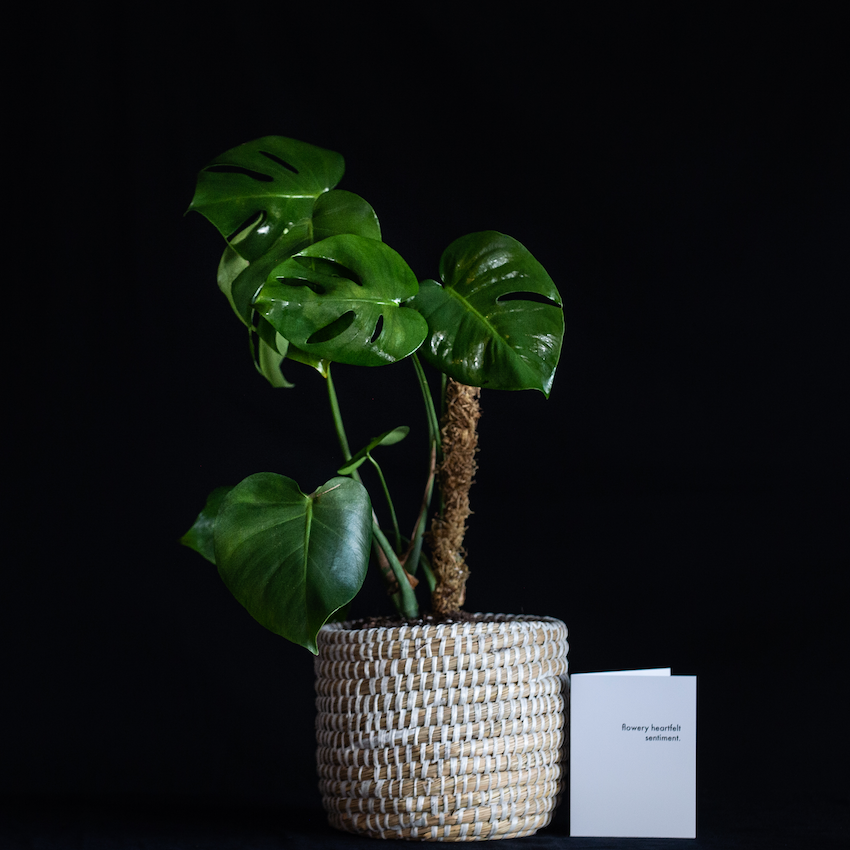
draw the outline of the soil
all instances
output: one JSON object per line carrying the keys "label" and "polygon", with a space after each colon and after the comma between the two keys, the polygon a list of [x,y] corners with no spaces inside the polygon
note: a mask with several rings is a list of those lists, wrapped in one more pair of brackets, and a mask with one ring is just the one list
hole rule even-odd
{"label": "soil", "polygon": [[417,619],[410,620],[398,615],[374,616],[348,622],[347,626],[352,629],[365,628],[386,627],[390,628],[405,625],[420,625],[449,624],[459,622],[483,622],[488,620],[465,611],[457,611],[450,614],[442,615],[427,612]]}

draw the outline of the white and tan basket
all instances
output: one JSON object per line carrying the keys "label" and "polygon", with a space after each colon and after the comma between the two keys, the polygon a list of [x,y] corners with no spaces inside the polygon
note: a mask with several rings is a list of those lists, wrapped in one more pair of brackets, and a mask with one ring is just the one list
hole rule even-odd
{"label": "white and tan basket", "polygon": [[443,841],[479,840],[528,836],[547,825],[560,798],[566,756],[568,696],[567,630],[564,623],[554,618],[480,614],[469,622],[355,629],[350,623],[327,625],[318,633],[319,654],[315,662],[317,701],[317,762],[323,801],[331,825],[345,831],[377,837]]}

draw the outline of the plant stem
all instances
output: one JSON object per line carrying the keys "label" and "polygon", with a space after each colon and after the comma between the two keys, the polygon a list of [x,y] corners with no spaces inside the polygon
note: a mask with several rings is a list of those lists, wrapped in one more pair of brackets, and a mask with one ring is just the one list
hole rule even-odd
{"label": "plant stem", "polygon": [[402,547],[402,540],[396,512],[394,506],[385,478],[379,465],[370,454],[367,454],[367,458],[371,463],[378,475],[388,506],[394,531],[396,545],[394,550],[400,554]]}
{"label": "plant stem", "polygon": [[373,535],[386,556],[398,584],[401,601],[401,613],[409,619],[415,619],[419,617],[419,609],[414,592],[407,575],[391,545],[379,527],[377,523],[373,518]]}
{"label": "plant stem", "polygon": [[[338,401],[332,377],[330,364],[328,364],[326,378],[329,400],[334,423],[339,444],[342,451],[344,461],[351,460],[351,454],[349,445],[342,420]],[[355,469],[351,474],[357,481],[361,480],[359,475]]]}
{"label": "plant stem", "polygon": [[[418,619],[419,610],[413,588],[393,548],[380,528],[374,510],[372,510],[372,528],[373,538],[385,556],[399,589],[398,593],[394,594],[393,599],[401,613],[409,619]],[[326,378],[329,399],[337,436],[345,461],[351,460],[351,453],[344,427],[338,401],[331,374],[330,364],[328,364]],[[362,480],[357,470],[353,470],[349,475],[362,485]]]}
{"label": "plant stem", "polygon": [[411,539],[410,549],[407,554],[406,562],[410,568],[410,572],[414,574],[417,569],[422,548],[423,537],[432,498],[434,480],[437,458],[442,456],[440,423],[436,413],[431,392],[422,366],[418,356],[414,353],[411,358],[413,363],[425,406],[429,435],[429,472],[422,504]]}
{"label": "plant stem", "polygon": [[422,366],[415,352],[411,357],[416,373],[425,406],[429,432],[429,442],[436,444],[438,455],[439,456],[441,452],[441,441],[439,420],[435,409],[431,392]]}
{"label": "plant stem", "polygon": [[410,566],[410,573],[415,573],[419,565],[427,517],[432,497],[436,466],[436,445],[432,442],[429,474],[420,510],[411,540],[410,547],[405,559],[405,564]]}

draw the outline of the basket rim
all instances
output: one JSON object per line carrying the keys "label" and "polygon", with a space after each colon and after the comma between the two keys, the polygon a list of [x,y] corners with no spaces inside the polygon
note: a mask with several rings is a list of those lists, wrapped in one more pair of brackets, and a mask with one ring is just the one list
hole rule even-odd
{"label": "basket rim", "polygon": [[512,614],[489,612],[470,612],[467,619],[431,623],[427,622],[401,623],[390,625],[365,625],[363,618],[323,624],[321,631],[341,633],[356,632],[394,632],[399,630],[429,632],[433,630],[438,632],[460,630],[463,634],[472,633],[476,634],[496,630],[497,626],[516,624],[532,624],[566,626],[565,622],[551,615]]}

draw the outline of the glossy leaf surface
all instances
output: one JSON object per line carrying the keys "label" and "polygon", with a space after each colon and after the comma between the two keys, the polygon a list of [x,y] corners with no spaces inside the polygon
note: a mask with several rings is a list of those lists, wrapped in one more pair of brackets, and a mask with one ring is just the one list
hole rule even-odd
{"label": "glossy leaf surface", "polygon": [[214,543],[214,528],[217,515],[224,498],[233,487],[219,487],[214,490],[207,499],[204,507],[197,517],[191,528],[181,537],[180,542],[199,553],[211,563],[215,564]]}
{"label": "glossy leaf surface", "polygon": [[309,364],[325,375],[326,364],[319,358],[297,349],[271,327],[265,319],[255,316],[253,301],[265,282],[271,270],[297,252],[320,240],[339,233],[350,233],[373,239],[380,239],[380,227],[374,209],[362,198],[347,191],[333,190],[322,195],[317,199],[309,216],[285,232],[264,255],[250,262],[229,245],[225,248],[218,268],[218,284],[221,291],[225,294],[238,317],[249,328],[256,327],[260,339],[251,339],[256,369],[275,387],[293,387],[281,374],[281,363],[286,358]]}
{"label": "glossy leaf surface", "polygon": [[341,155],[306,143],[283,137],[268,136],[238,146],[222,154],[200,172],[195,194],[189,208],[203,214],[235,248],[238,253],[249,260],[254,260],[269,250],[282,235],[309,217],[317,198],[334,187],[344,175],[344,161]]}
{"label": "glossy leaf surface", "polygon": [[345,233],[380,240],[381,233],[378,219],[371,205],[361,197],[347,191],[333,190],[320,196],[301,220],[295,223],[272,244],[263,255],[250,262],[240,255],[232,244],[223,252],[218,271],[218,285],[243,323],[250,327],[254,299],[273,269],[294,254],[329,236]]}
{"label": "glossy leaf surface", "polygon": [[402,303],[418,292],[417,279],[402,258],[382,242],[355,235],[344,234],[330,237],[303,250],[274,269],[254,302],[255,309],[269,321],[279,333],[300,349],[315,357],[351,365],[379,366],[404,358],[417,349],[425,338],[428,328],[422,316]]}
{"label": "glossy leaf surface", "polygon": [[215,524],[215,558],[222,579],[239,602],[266,628],[317,653],[316,636],[322,625],[356,595],[364,580],[371,547],[371,506],[365,487],[349,478],[333,478],[311,495],[304,495],[294,480],[272,473],[260,473],[248,477],[229,492],[221,504]]}
{"label": "glossy leaf surface", "polygon": [[285,379],[281,370],[281,365],[289,349],[288,341],[271,329],[272,341],[268,341],[262,333],[257,334],[256,347],[254,353],[255,365],[258,371],[276,388],[291,388],[295,385]]}
{"label": "glossy leaf surface", "polygon": [[392,445],[401,441],[409,434],[409,426],[400,426],[385,432],[379,436],[372,439],[367,445],[357,452],[338,470],[338,474],[343,475],[347,475],[356,469],[365,462],[371,451],[381,445]]}
{"label": "glossy leaf surface", "polygon": [[549,395],[564,336],[564,320],[561,298],[555,285],[545,270],[526,248],[513,238],[493,231],[487,231],[463,237],[451,244],[443,254],[440,265],[441,284],[431,280],[423,281],[412,304],[427,320],[429,327],[428,339],[422,348],[422,356],[441,371],[467,385],[507,390],[537,389]]}
{"label": "glossy leaf surface", "polygon": [[299,350],[283,337],[262,317],[257,315],[255,332],[251,335],[253,351],[252,352],[257,370],[267,378],[273,386],[290,388],[295,385],[278,375],[283,360],[286,359],[302,363],[315,369],[326,378],[328,363]]}
{"label": "glossy leaf surface", "polygon": [[318,197],[313,208],[311,242],[318,242],[331,236],[345,233],[358,235],[370,239],[381,240],[381,231],[378,219],[374,210],[366,200],[356,194],[343,190],[332,190]]}

